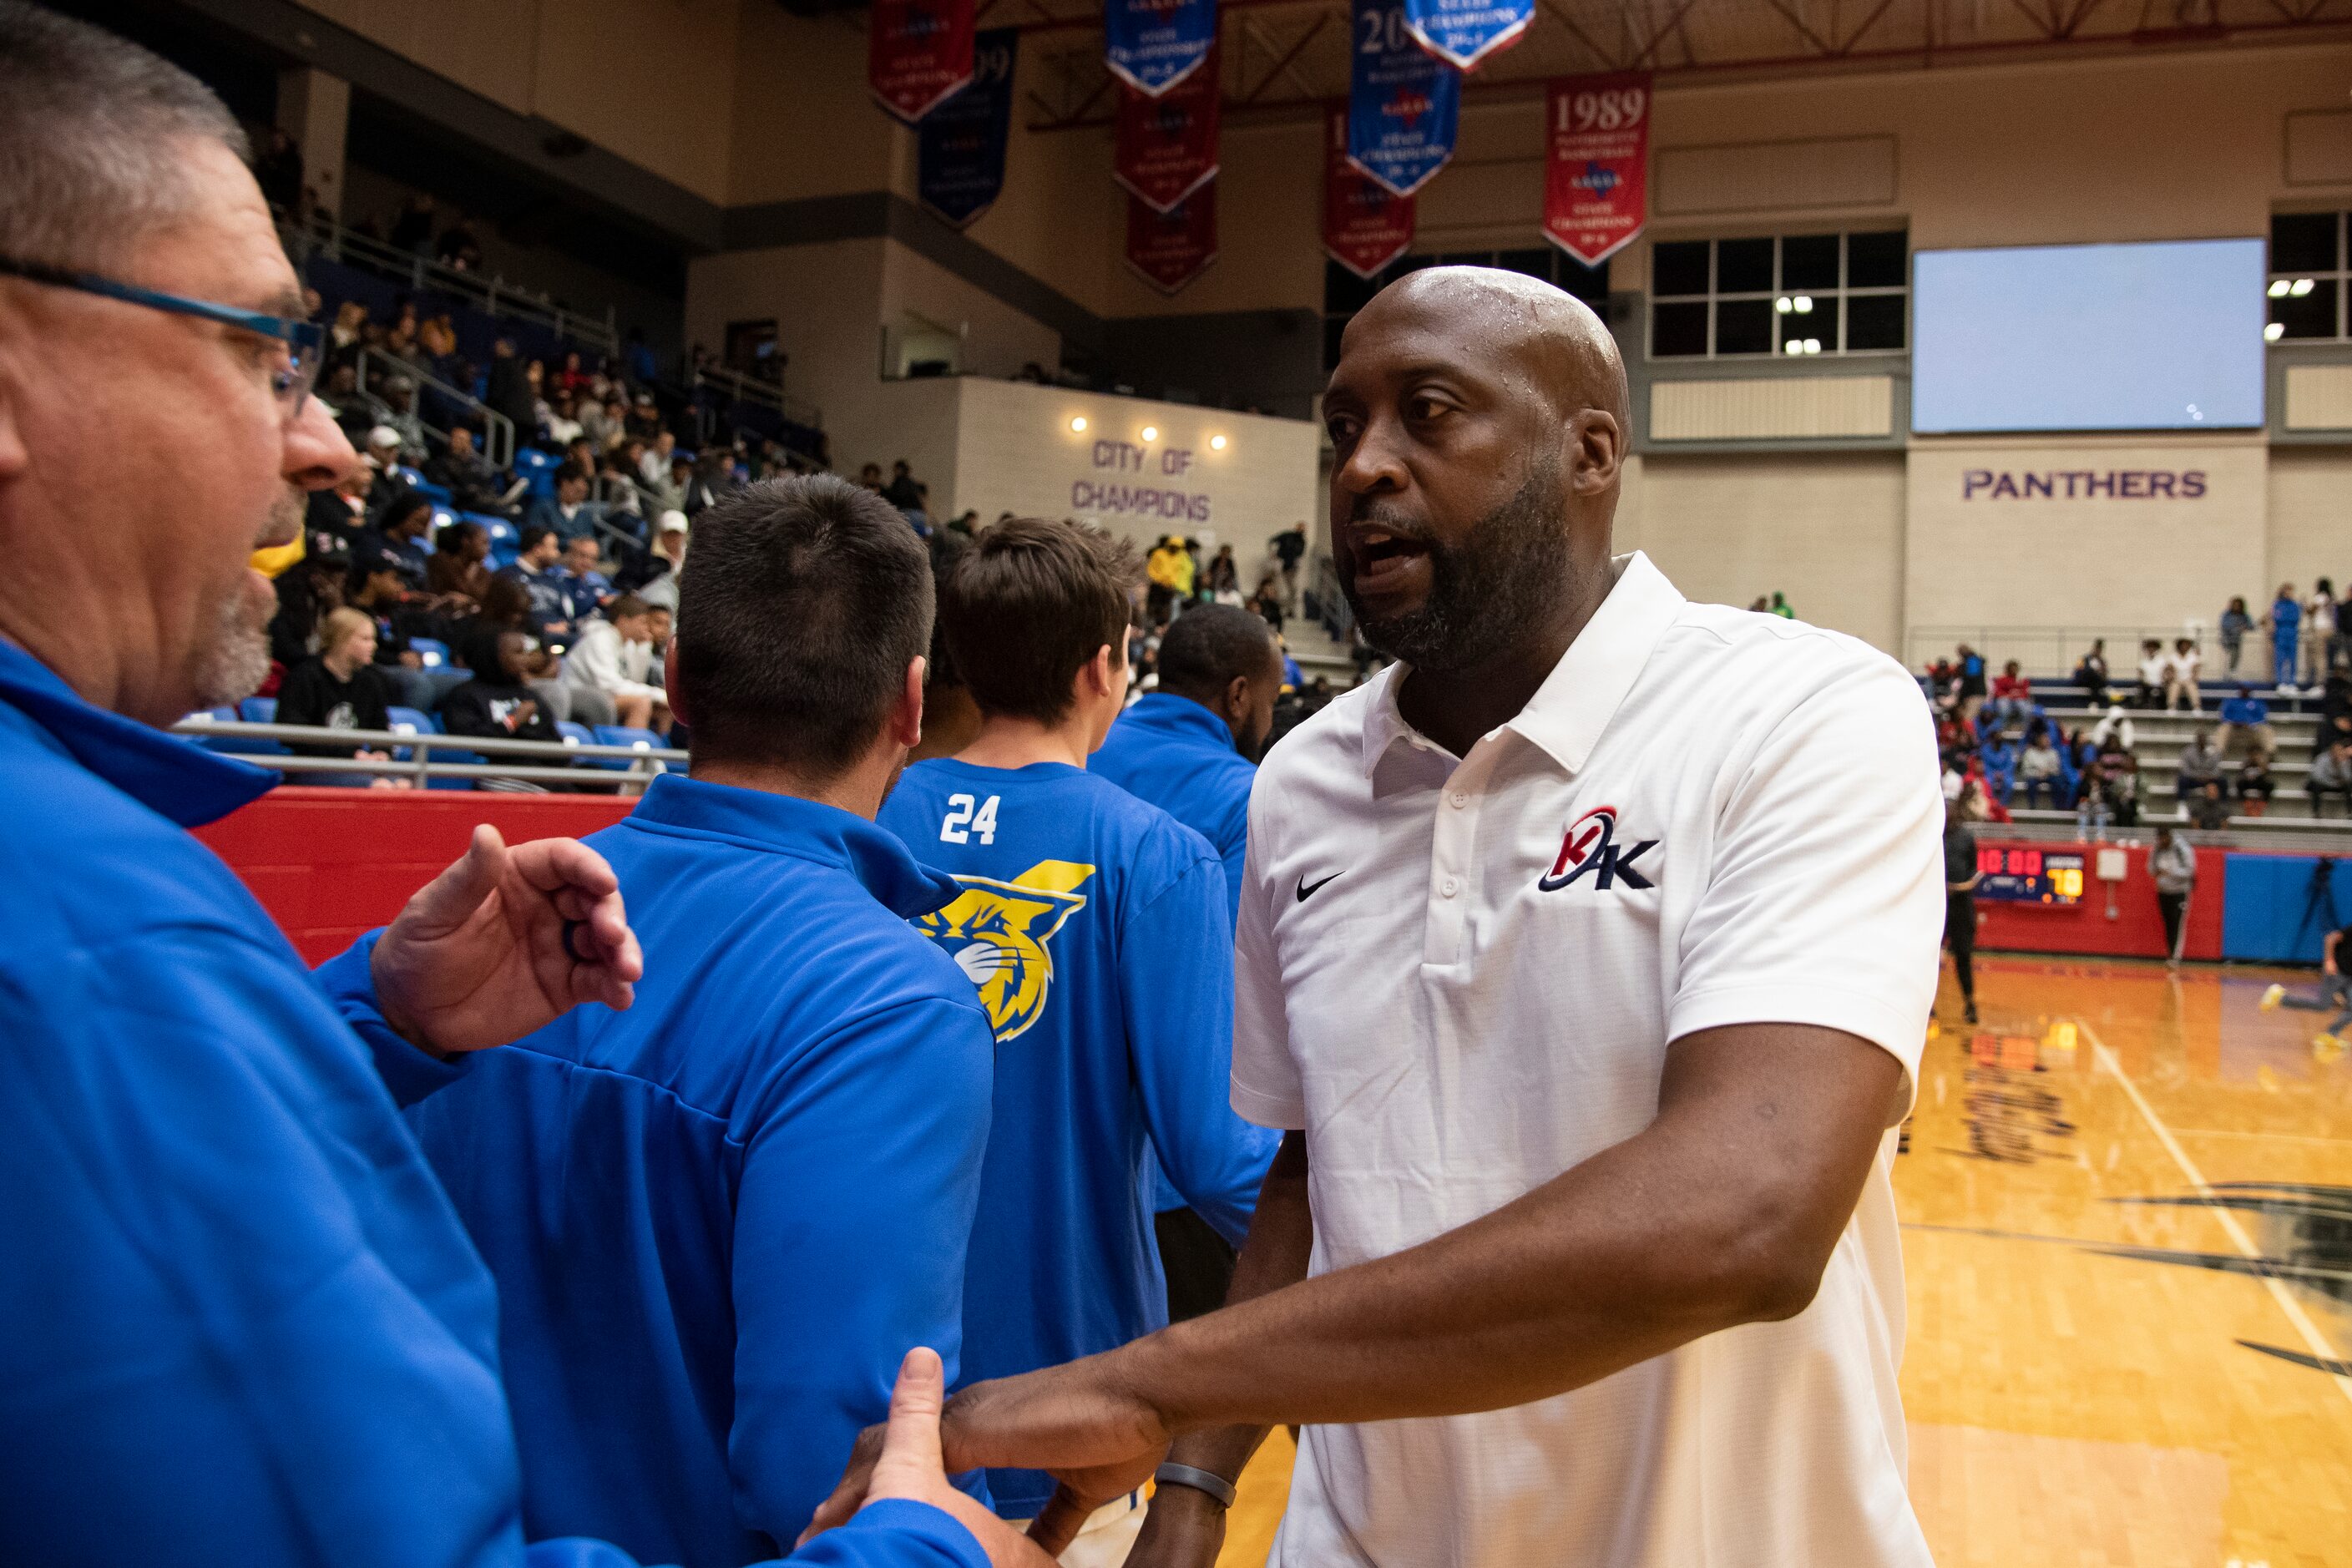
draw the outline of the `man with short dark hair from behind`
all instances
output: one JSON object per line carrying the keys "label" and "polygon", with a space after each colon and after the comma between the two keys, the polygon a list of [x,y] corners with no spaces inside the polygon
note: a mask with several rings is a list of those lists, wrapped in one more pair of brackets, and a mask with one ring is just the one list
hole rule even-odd
{"label": "man with short dark hair from behind", "polygon": [[[1140,574],[1130,545],[1076,524],[1024,518],[992,528],[955,560],[939,601],[947,645],[982,719],[978,735],[956,755],[911,766],[880,817],[927,864],[954,874],[962,896],[919,922],[978,987],[996,1035],[995,1114],[965,1291],[965,1373],[992,1378],[1112,1348],[1160,1325],[1166,1311],[1142,1182],[1146,1143],[1157,1148],[1179,1193],[1233,1241],[1244,1234],[1265,1160],[1230,1107],[1231,941],[1223,869],[1215,847],[1166,814],[1086,771],[1125,697],[1129,593]],[[1140,1519],[1131,1495],[1105,1505],[1065,1563],[1117,1562]],[[989,1481],[1000,1514],[1034,1516],[1053,1489],[1037,1472],[998,1470]]]}
{"label": "man with short dark hair from behind", "polygon": [[[1087,766],[1094,773],[1169,814],[1209,840],[1223,857],[1230,917],[1236,912],[1246,849],[1249,794],[1274,721],[1275,702],[1283,684],[1282,658],[1274,635],[1262,617],[1236,605],[1200,604],[1173,623],[1158,647],[1159,687],[1123,711]],[[1171,1320],[1181,1321],[1223,1305],[1235,1250],[1177,1194],[1154,1161],[1151,1171],[1155,1229],[1168,1284]],[[1235,1120],[1244,1135],[1255,1142],[1262,1154],[1261,1175],[1281,1141],[1278,1133]]]}
{"label": "man with short dark hair from behind", "polygon": [[527,1532],[607,1539],[649,1561],[733,1564],[765,1555],[804,1527],[860,1426],[879,1417],[908,1346],[935,1347],[955,1374],[968,1242],[988,1134],[993,1046],[986,1015],[957,966],[906,921],[935,912],[961,891],[871,821],[918,734],[933,597],[923,546],[880,498],[826,476],[766,482],[729,496],[701,517],[667,676],[673,708],[692,728],[692,775],[660,774],[630,817],[588,840],[611,863],[637,921],[650,974],[629,1014],[577,1013],[522,1040],[412,1115],[411,1125],[499,1286],[501,1360],[521,1451]]}

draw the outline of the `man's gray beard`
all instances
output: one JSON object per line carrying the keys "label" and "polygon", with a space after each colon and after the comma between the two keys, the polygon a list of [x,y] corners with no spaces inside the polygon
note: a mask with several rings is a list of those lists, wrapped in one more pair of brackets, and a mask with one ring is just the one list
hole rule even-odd
{"label": "man's gray beard", "polygon": [[211,633],[197,645],[192,660],[191,681],[197,709],[235,703],[257,690],[268,676],[271,661],[268,616],[255,619],[261,608],[249,578],[242,574],[211,610]]}
{"label": "man's gray beard", "polygon": [[1511,498],[1478,521],[1458,547],[1428,547],[1433,585],[1422,609],[1380,621],[1364,616],[1350,574],[1343,576],[1342,588],[1370,647],[1417,669],[1450,675],[1481,668],[1498,658],[1569,589],[1571,570],[1569,541],[1556,459],[1540,463]]}

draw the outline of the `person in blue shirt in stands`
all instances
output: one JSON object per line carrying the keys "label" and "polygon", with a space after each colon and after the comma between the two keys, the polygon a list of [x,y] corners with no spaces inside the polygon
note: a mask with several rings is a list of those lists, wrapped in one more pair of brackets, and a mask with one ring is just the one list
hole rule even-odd
{"label": "person in blue shirt in stands", "polygon": [[[1228,1106],[1233,984],[1229,908],[1218,850],[1172,817],[1085,770],[1126,694],[1128,591],[1141,576],[1132,547],[1078,524],[1013,519],[987,531],[953,563],[939,598],[945,640],[982,720],[979,734],[958,753],[909,767],[879,817],[925,863],[953,874],[962,895],[918,923],[976,984],[996,1035],[994,1117],[966,1278],[962,1371],[968,1381],[1005,1376],[1110,1349],[1162,1325],[1166,1309],[1142,1179],[1147,1143],[1157,1149],[1178,1192],[1232,1243],[1244,1237],[1265,1159]],[[1141,1521],[1130,1497],[1101,1509],[1064,1563],[1118,1562]],[[1000,1515],[1032,1518],[1054,1491],[1042,1472],[992,1470],[988,1482]]]}
{"label": "person in blue shirt in stands", "polygon": [[990,1121],[994,1049],[988,1016],[958,966],[907,922],[942,909],[961,890],[871,820],[919,733],[933,596],[924,545],[881,498],[826,476],[761,482],[705,511],[668,669],[677,711],[692,727],[691,776],[659,775],[632,816],[587,841],[613,865],[646,948],[648,974],[629,1014],[583,1010],[555,1021],[409,1112],[410,1124],[499,1286],[500,1353],[522,1457],[527,1533],[606,1539],[646,1561],[738,1564],[793,1541],[830,1489],[859,1429],[880,1417],[907,1346],[932,1346],[955,1371],[969,1241]]}
{"label": "person in blue shirt in stands", "polygon": [[[395,1108],[466,1078],[478,1055],[576,1007],[627,1008],[643,966],[610,868],[569,839],[508,847],[488,829],[394,921],[313,974],[228,868],[187,833],[270,789],[278,776],[160,731],[185,712],[247,695],[268,671],[270,587],[246,562],[298,535],[304,492],[332,485],[357,459],[308,386],[315,371],[300,293],[226,110],[185,72],[79,21],[4,0],[0,7],[0,543],[24,573],[0,583],[0,767],[12,804],[0,823],[0,1563],[458,1568],[626,1568],[626,1554],[593,1540],[525,1542],[513,1416],[500,1385],[496,1290]],[[813,1542],[796,1560],[830,1568],[977,1568],[1045,1560],[946,1483],[936,1449],[937,1358],[910,1352],[892,1429],[901,1456],[892,1502]],[[172,475],[173,505],[154,507],[154,475]]]}
{"label": "person in blue shirt in stands", "polygon": [[518,554],[513,563],[497,574],[515,581],[530,596],[528,621],[534,634],[555,652],[570,646],[576,637],[570,579],[561,562],[562,545],[560,537],[547,527],[534,525],[520,530]]}
{"label": "person in blue shirt in stands", "polygon": [[[1159,647],[1159,686],[1123,711],[1087,765],[1090,771],[1161,809],[1210,841],[1223,858],[1230,918],[1236,913],[1246,847],[1249,795],[1284,680],[1281,651],[1266,621],[1244,608],[1211,604],[1196,605],[1173,622]],[[1168,1287],[1170,1318],[1180,1321],[1222,1306],[1234,1266],[1234,1249],[1183,1202],[1153,1161],[1150,1171],[1155,1231]],[[1280,1135],[1242,1123],[1270,1165]]]}

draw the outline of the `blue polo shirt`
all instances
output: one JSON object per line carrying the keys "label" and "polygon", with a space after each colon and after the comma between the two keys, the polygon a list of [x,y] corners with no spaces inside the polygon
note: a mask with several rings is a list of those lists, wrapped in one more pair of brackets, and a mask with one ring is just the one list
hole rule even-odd
{"label": "blue polo shirt", "polygon": [[[967,1275],[962,1369],[967,1381],[1016,1374],[1114,1347],[1165,1325],[1165,1289],[1142,1183],[1147,1142],[1159,1150],[1178,1189],[1196,1210],[1236,1244],[1245,1233],[1264,1163],[1229,1105],[1232,964],[1226,894],[1218,853],[1198,835],[1102,778],[1062,763],[994,770],[941,758],[908,768],[880,817],[924,863],[954,876],[961,896],[917,923],[976,984],[995,1032],[994,1114]],[[999,1511],[1009,1519],[1033,1516],[1053,1491],[1040,1472],[993,1470],[988,1483]]]}
{"label": "blue polo shirt", "polygon": [[466,1079],[408,1111],[410,1124],[499,1284],[500,1351],[521,1453],[526,1534],[596,1536],[648,1561],[740,1564],[792,1542],[835,1483],[859,1429],[885,1417],[898,1362],[913,1344],[935,1347],[956,1376],[968,1241],[989,1131],[994,1043],[971,984],[908,923],[958,896],[952,880],[920,868],[897,837],[853,814],[811,801],[666,774],[625,820],[587,839],[613,866],[646,955],[646,973],[629,1012],[586,1006],[476,1064]]}
{"label": "blue polo shirt", "polygon": [[[1206,838],[1221,856],[1225,878],[1229,922],[1236,919],[1246,849],[1248,802],[1257,769],[1236,751],[1228,724],[1202,704],[1174,693],[1152,691],[1123,711],[1088,763],[1088,771],[1160,809]],[[1185,1206],[1155,1160],[1150,1171],[1153,1206],[1158,1213]],[[1261,1177],[1280,1141],[1280,1133],[1242,1124],[1246,1134],[1262,1146]]]}
{"label": "blue polo shirt", "polygon": [[[313,975],[234,874],[184,829],[224,816],[268,790],[278,776],[88,705],[28,655],[0,640],[0,766],[12,805],[0,824],[0,1563],[326,1564],[373,1568],[625,1568],[626,1556],[598,1542],[545,1542],[526,1550],[512,1421],[499,1384],[494,1289],[394,1106],[462,1078],[386,1032],[373,1005],[367,940]],[[891,1502],[815,1543],[794,1561],[863,1568],[986,1568],[971,1535],[936,1509]]]}

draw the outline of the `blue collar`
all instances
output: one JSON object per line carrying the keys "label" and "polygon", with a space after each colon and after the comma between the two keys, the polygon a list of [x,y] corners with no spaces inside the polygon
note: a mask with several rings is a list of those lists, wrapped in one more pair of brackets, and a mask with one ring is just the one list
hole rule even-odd
{"label": "blue collar", "polygon": [[1155,690],[1143,696],[1124,713],[1121,721],[1133,721],[1167,733],[1188,733],[1239,755],[1227,723],[1202,703],[1178,694]]}
{"label": "blue collar", "polygon": [[30,654],[5,639],[0,639],[0,699],[47,731],[53,742],[79,764],[177,826],[189,828],[213,822],[261,796],[281,781],[278,773],[233,759],[88,703]]}
{"label": "blue collar", "polygon": [[921,867],[897,836],[854,814],[803,798],[696,780],[677,773],[658,775],[624,825],[653,831],[716,837],[845,869],[882,905],[907,919],[937,911],[962,891],[951,877]]}

